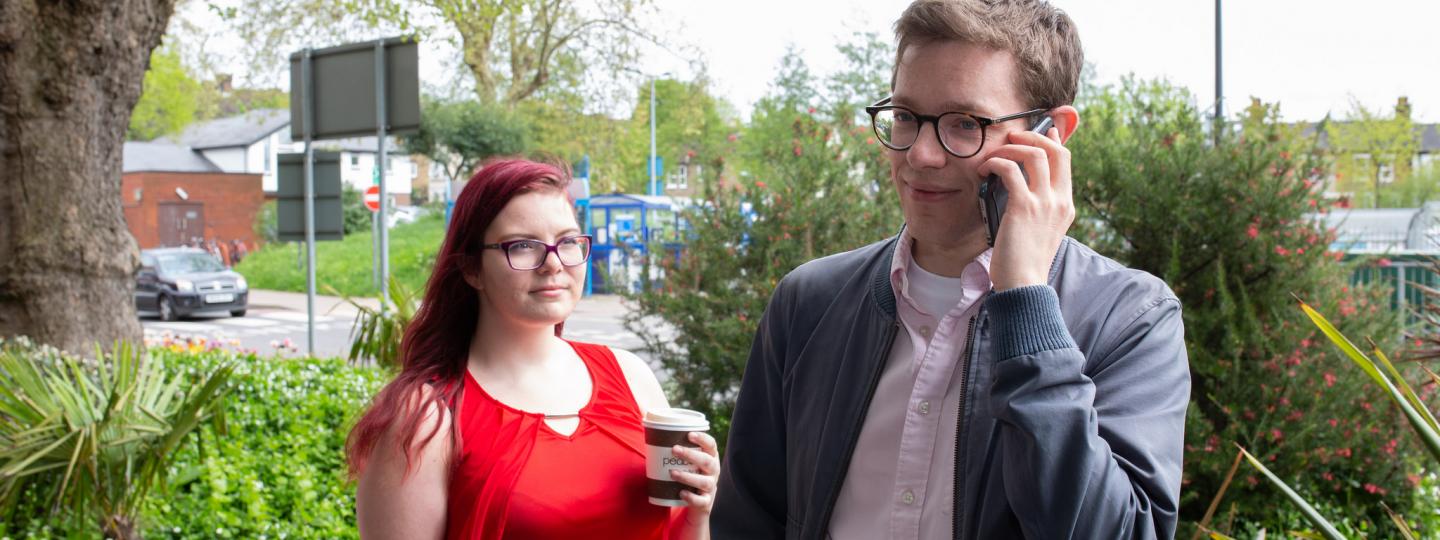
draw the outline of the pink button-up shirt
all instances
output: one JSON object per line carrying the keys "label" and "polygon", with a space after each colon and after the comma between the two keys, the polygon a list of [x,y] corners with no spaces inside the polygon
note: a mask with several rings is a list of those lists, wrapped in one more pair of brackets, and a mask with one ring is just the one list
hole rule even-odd
{"label": "pink button-up shirt", "polygon": [[912,260],[912,238],[902,233],[894,255],[890,276],[901,324],[865,418],[828,529],[835,540],[887,539],[908,540],[951,538],[954,487],[954,455],[963,375],[958,368],[981,298],[991,290],[989,267],[991,251],[984,252],[964,269],[960,278],[949,278],[928,273]]}

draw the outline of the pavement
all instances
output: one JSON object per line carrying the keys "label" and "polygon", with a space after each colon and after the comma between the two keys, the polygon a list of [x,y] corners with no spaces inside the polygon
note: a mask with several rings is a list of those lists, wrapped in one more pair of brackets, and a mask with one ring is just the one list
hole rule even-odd
{"label": "pavement", "polygon": [[[179,321],[167,322],[151,318],[141,319],[147,341],[161,343],[202,338],[226,348],[289,357],[305,356],[307,352],[307,294],[251,289],[246,317],[232,317],[227,314],[199,315]],[[630,350],[649,360],[649,356],[642,351],[644,341],[624,328],[623,319],[628,310],[621,297],[614,295],[592,295],[581,299],[566,324],[565,338]],[[341,297],[315,295],[315,357],[346,356],[350,346],[350,332],[359,310]],[[378,307],[378,299],[358,297],[355,302],[371,308]]]}

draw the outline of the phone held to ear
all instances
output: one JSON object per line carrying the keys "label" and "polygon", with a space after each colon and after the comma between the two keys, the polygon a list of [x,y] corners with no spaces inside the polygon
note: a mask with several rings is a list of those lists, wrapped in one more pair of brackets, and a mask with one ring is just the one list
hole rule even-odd
{"label": "phone held to ear", "polygon": [[[994,247],[1008,199],[1008,192],[999,176],[992,174],[981,185],[979,191],[981,217],[986,226],[986,238],[989,246]],[[1044,116],[1031,127],[1030,131],[1045,135],[1054,124],[1051,116]],[[1024,171],[1022,166],[1022,176]]]}

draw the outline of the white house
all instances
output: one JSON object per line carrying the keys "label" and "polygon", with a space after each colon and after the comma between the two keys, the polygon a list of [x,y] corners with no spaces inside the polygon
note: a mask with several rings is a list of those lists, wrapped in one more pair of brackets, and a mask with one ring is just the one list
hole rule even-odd
{"label": "white house", "polygon": [[[199,153],[224,172],[262,174],[262,186],[267,195],[274,193],[277,186],[276,171],[279,153],[304,152],[303,142],[294,142],[290,136],[290,117],[288,109],[259,109],[239,115],[191,124],[180,134],[169,138],[167,142],[188,147]],[[377,149],[376,136],[358,138],[315,141],[316,150],[341,151],[342,182],[362,191],[373,184]],[[392,137],[387,139],[387,190],[397,205],[409,204],[412,184],[419,172],[414,160],[400,150]]]}

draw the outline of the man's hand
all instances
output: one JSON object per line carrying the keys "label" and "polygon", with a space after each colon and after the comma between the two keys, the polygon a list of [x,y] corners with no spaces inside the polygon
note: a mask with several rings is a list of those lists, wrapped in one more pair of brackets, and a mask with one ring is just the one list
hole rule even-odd
{"label": "man's hand", "polygon": [[[1006,144],[990,154],[978,170],[982,178],[997,174],[1009,192],[1007,205],[995,243],[991,261],[991,280],[997,292],[1025,286],[1046,284],[1054,256],[1075,215],[1072,192],[1070,153],[1061,143],[1058,129],[1052,127],[1044,136],[1027,131],[1010,132]],[[1025,167],[1023,175],[1019,163]]]}

